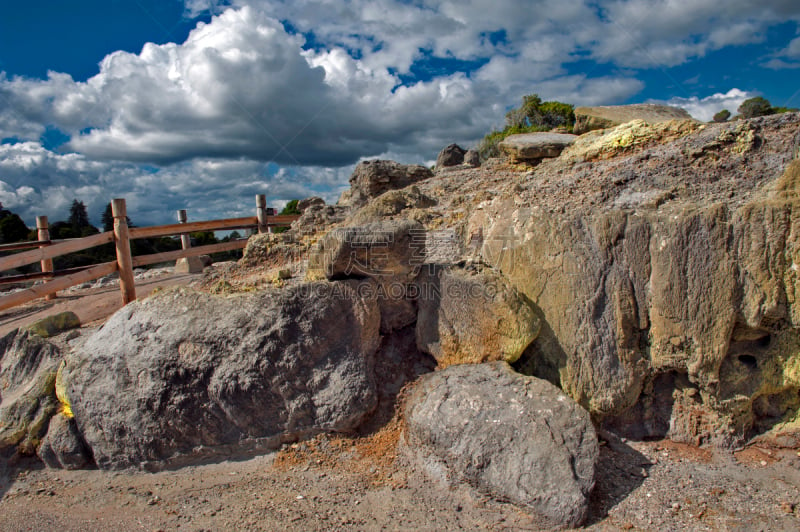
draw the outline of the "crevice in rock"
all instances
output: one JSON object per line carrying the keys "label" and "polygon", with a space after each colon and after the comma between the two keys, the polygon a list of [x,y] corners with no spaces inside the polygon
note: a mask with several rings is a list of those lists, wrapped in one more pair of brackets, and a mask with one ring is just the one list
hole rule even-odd
{"label": "crevice in rock", "polygon": [[671,434],[674,416],[681,415],[681,411],[685,409],[689,403],[695,403],[699,399],[696,386],[690,382],[686,374],[674,370],[670,370],[656,375],[647,381],[636,404],[619,414],[606,417],[601,423],[604,428],[624,437],[636,440],[655,440],[662,439]]}
{"label": "crevice in rock", "polygon": [[415,325],[413,324],[383,337],[381,345],[375,355],[373,372],[378,398],[378,402],[375,412],[367,418],[358,429],[359,435],[367,435],[376,432],[392,420],[396,410],[399,406],[398,400],[405,386],[422,375],[434,371],[437,365],[436,361],[432,356],[421,351],[417,348],[415,336]]}

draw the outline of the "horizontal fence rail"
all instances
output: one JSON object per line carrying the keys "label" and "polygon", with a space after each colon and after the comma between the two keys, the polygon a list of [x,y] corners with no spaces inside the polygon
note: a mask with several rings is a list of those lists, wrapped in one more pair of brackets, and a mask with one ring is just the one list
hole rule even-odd
{"label": "horizontal fence rail", "polygon": [[113,241],[113,232],[105,232],[79,239],[69,240],[56,244],[49,245],[41,248],[5,257],[0,258],[0,271],[8,270],[54,258],[63,255],[80,251],[108,243]]}
{"label": "horizontal fence rail", "polygon": [[0,252],[21,250],[26,249],[38,248],[44,246],[50,245],[54,242],[47,240],[45,241],[19,242],[15,243],[4,244],[0,244]]}
{"label": "horizontal fence rail", "polygon": [[247,228],[258,227],[257,217],[246,217],[244,218],[225,219],[214,221],[200,221],[148,227],[135,227],[129,228],[129,237],[132,239],[161,237],[194,232]]}
{"label": "horizontal fence rail", "polygon": [[181,250],[133,257],[133,267],[138,267],[165,262],[174,261],[183,258],[222,252],[245,248],[247,244],[247,239],[242,239],[229,242],[226,242]]}
{"label": "horizontal fence rail", "polygon": [[[274,227],[287,226],[298,219],[299,215],[269,215],[265,195],[256,195],[256,216],[207,221],[187,222],[185,209],[177,212],[181,223],[147,227],[128,227],[125,199],[114,199],[111,204],[115,230],[89,236],[84,238],[59,241],[50,241],[46,216],[37,217],[38,241],[16,243],[0,245],[0,252],[8,251],[29,250],[0,258],[0,272],[39,262],[41,266],[41,272],[4,277],[0,277],[0,285],[38,279],[52,279],[45,283],[1,297],[0,302],[0,311],[43,297],[52,299],[58,291],[102,277],[118,271],[123,304],[136,300],[133,272],[133,268],[203,255],[246,248],[247,238],[192,248],[188,233],[240,229],[255,229],[263,233]],[[109,243],[114,243],[118,260],[101,264],[53,272],[52,258],[88,249]],[[180,235],[183,249],[174,251],[132,257],[129,240]]]}
{"label": "horizontal fence rail", "polygon": [[0,310],[4,310],[52,294],[70,287],[97,279],[117,271],[117,263],[112,261],[89,268],[83,271],[54,280],[43,284],[37,285],[29,289],[20,291],[6,296],[0,297]]}
{"label": "horizontal fence rail", "polygon": [[71,268],[63,270],[30,273],[10,276],[4,276],[0,277],[0,284],[11,284],[34,280],[65,276],[85,270],[92,266],[81,266],[79,267]]}

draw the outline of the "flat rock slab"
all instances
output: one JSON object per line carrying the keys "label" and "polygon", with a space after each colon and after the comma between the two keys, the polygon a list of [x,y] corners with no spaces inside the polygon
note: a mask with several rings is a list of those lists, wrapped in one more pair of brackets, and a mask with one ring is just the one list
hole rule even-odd
{"label": "flat rock slab", "polygon": [[513,159],[519,161],[533,161],[545,158],[550,158],[557,157],[565,148],[573,143],[578,136],[567,134],[542,132],[540,133],[530,133],[510,135],[499,143],[499,148]]}
{"label": "flat rock slab", "polygon": [[518,374],[505,362],[454,366],[422,377],[411,393],[404,412],[407,424],[406,448],[433,474],[461,479],[496,498],[525,506],[536,512],[550,525],[575,527],[583,523],[588,511],[588,496],[594,484],[595,466],[599,453],[597,438],[588,413],[552,384],[543,380]]}
{"label": "flat rock slab", "polygon": [[580,107],[575,109],[576,122],[574,128],[575,134],[579,135],[594,130],[612,127],[638,119],[643,120],[649,124],[653,124],[673,120],[692,120],[691,115],[683,109],[669,106],[652,104],[632,104],[634,105],[612,106]]}

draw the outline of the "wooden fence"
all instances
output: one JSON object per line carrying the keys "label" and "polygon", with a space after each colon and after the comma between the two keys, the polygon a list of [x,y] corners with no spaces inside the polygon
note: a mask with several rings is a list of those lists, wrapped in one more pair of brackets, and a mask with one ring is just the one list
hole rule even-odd
{"label": "wooden fence", "polygon": [[[136,299],[133,268],[190,257],[245,248],[246,239],[195,247],[190,246],[189,236],[190,232],[257,228],[261,234],[273,227],[286,226],[297,219],[298,215],[271,215],[266,207],[266,196],[256,195],[256,216],[208,221],[186,222],[186,211],[177,211],[180,223],[147,227],[128,227],[125,199],[114,199],[111,203],[114,221],[113,230],[78,239],[55,242],[49,239],[47,216],[37,217],[38,241],[0,245],[0,251],[30,250],[0,258],[0,272],[39,262],[42,272],[1,278],[5,282],[18,282],[24,280],[44,278],[53,280],[0,298],[0,311],[43,297],[53,299],[57,292],[73,286],[94,280],[114,272],[119,272],[121,294],[124,305]],[[114,242],[117,260],[82,268],[54,272],[52,258]],[[139,256],[132,256],[129,240],[181,235],[182,250]]]}

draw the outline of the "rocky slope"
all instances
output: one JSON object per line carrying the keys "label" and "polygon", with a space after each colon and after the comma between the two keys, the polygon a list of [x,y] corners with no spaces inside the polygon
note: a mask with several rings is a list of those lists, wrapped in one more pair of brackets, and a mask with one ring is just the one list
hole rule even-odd
{"label": "rocky slope", "polygon": [[[800,249],[798,113],[720,124],[636,120],[573,138],[558,156],[537,158],[527,165],[492,159],[482,166],[444,166],[436,171],[384,161],[361,163],[339,205],[328,206],[318,200],[303,202],[304,214],[287,234],[252,237],[242,262],[213,270],[199,287],[161,293],[126,307],[87,340],[60,349],[20,331],[6,337],[1,362],[3,452],[37,453],[51,467],[160,468],[267,451],[324,432],[356,432],[386,424],[402,386],[438,365],[440,372],[422,379],[408,396],[404,442],[409,458],[430,475],[458,479],[495,498],[512,501],[552,526],[576,526],[589,514],[598,454],[594,427],[637,439],[662,438],[728,448],[752,440],[797,447],[800,434]],[[537,482],[531,471],[547,472],[547,483]]]}

